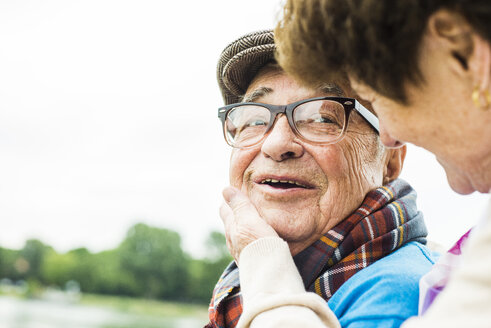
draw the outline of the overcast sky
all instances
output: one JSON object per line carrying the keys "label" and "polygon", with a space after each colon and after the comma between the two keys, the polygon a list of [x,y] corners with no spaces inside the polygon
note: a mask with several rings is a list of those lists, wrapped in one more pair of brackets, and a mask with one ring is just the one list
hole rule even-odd
{"label": "overcast sky", "polygon": [[[83,246],[95,251],[116,247],[128,229],[136,221],[176,230],[181,234],[186,251],[199,255],[208,231],[223,229],[218,214],[222,188],[228,184],[228,161],[230,150],[223,141],[215,109],[223,103],[216,82],[215,69],[219,53],[229,43],[247,32],[274,27],[281,6],[277,0],[168,1],[76,0],[1,0],[0,5],[0,223],[0,247],[21,248],[27,238],[38,238],[60,251]],[[415,147],[410,147],[403,175],[419,192],[418,204],[425,214],[432,239],[447,246],[480,218],[488,197],[484,195],[459,196],[447,186],[444,173],[430,153]]]}

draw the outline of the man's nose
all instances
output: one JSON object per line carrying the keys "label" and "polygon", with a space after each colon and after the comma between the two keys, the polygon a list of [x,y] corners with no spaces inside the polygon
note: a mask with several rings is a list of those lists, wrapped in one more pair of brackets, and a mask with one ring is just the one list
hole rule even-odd
{"label": "man's nose", "polygon": [[379,133],[382,144],[387,148],[398,148],[402,147],[405,143],[398,140],[392,137],[388,132],[383,125],[380,125],[379,129],[380,129]]}
{"label": "man's nose", "polygon": [[263,142],[261,148],[261,150],[265,156],[277,161],[281,161],[292,158],[296,158],[302,156],[304,152],[303,146],[299,143],[297,138],[289,124],[286,116],[280,115],[277,119],[272,129]]}

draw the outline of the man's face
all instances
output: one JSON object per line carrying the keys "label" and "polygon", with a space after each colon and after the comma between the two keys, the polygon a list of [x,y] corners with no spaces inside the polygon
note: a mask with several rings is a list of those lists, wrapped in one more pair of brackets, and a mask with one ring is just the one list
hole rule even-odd
{"label": "man's face", "polygon": [[[384,171],[383,154],[375,133],[358,114],[352,113],[345,138],[336,144],[324,146],[310,144],[296,137],[289,125],[285,116],[279,116],[272,130],[260,144],[252,148],[232,150],[230,166],[230,183],[246,193],[261,215],[293,249],[299,251],[305,248],[344,219],[360,205],[367,192],[381,185]],[[294,80],[277,70],[266,70],[259,73],[247,90],[246,97],[253,94],[260,95],[252,101],[276,105],[283,105],[312,97],[329,95],[316,90],[300,87]]]}

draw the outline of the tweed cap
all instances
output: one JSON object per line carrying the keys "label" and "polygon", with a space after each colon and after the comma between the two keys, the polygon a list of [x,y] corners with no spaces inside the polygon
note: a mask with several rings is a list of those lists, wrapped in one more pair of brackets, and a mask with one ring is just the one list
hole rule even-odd
{"label": "tweed cap", "polygon": [[274,35],[272,30],[262,30],[244,35],[227,46],[223,51],[220,56],[217,67],[217,79],[222,96],[226,105],[233,103],[240,102],[250,83],[261,68],[267,63],[274,60],[274,53],[276,49],[274,42]]}

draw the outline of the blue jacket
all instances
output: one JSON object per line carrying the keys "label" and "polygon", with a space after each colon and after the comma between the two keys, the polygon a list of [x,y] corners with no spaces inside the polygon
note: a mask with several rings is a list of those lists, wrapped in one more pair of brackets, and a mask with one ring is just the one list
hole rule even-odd
{"label": "blue jacket", "polygon": [[343,328],[386,328],[399,327],[409,317],[417,315],[419,296],[419,279],[430,270],[436,259],[435,255],[430,252],[428,248],[417,242],[410,242],[394,252],[355,274],[340,287],[329,300],[328,304],[338,318]]}

